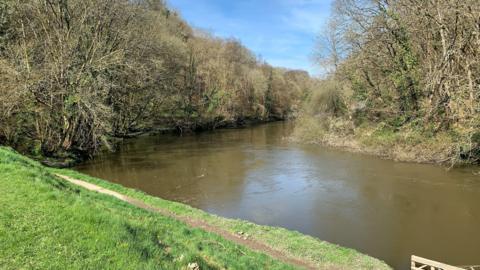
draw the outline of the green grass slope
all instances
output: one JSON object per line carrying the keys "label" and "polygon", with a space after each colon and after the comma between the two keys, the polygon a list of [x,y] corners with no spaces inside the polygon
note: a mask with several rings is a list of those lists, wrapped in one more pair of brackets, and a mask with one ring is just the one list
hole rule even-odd
{"label": "green grass slope", "polygon": [[390,269],[383,262],[361,254],[353,250],[336,246],[299,233],[277,228],[256,225],[245,221],[224,219],[184,205],[149,196],[137,191],[67,170],[56,170],[45,167],[8,149],[0,148],[0,269],[187,269],[188,264],[195,263],[202,269],[292,269],[292,267],[267,256],[226,240],[214,234],[191,228],[184,224],[171,218],[139,209],[110,197],[81,189],[54,177],[53,173],[61,173],[111,189],[141,200],[154,206],[162,207],[178,214],[200,219],[233,232],[243,231],[251,237],[268,245],[284,251],[288,255],[314,262],[321,269]]}

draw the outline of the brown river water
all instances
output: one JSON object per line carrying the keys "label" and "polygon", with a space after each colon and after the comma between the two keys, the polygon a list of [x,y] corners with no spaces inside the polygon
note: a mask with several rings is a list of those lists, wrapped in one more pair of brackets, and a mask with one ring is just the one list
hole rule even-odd
{"label": "brown river water", "polygon": [[396,269],[408,269],[411,254],[455,265],[469,265],[480,264],[480,176],[475,174],[480,168],[476,167],[450,170],[437,166],[396,162],[359,154],[354,154],[318,146],[294,144],[284,139],[292,130],[292,123],[279,122],[242,129],[221,130],[180,137],[172,135],[146,136],[125,141],[116,153],[105,153],[75,168],[81,172],[144,191],[151,195],[184,203],[224,217],[245,219],[260,224],[282,227],[308,234],[333,243],[352,248],[383,260]]}

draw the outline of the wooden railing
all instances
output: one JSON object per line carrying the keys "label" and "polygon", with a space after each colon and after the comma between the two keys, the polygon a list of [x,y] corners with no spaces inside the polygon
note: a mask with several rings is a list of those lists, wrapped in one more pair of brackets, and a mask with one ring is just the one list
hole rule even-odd
{"label": "wooden railing", "polygon": [[466,270],[480,270],[480,265],[474,266],[453,266],[442,263],[427,259],[416,256],[412,256],[411,261],[411,270]]}

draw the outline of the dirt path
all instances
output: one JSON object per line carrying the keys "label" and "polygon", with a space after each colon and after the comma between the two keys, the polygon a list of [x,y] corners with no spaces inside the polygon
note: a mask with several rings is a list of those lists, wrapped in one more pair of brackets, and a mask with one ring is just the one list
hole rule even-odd
{"label": "dirt path", "polygon": [[60,178],[78,186],[82,187],[88,190],[111,196],[140,208],[179,220],[194,228],[198,228],[221,236],[226,239],[249,248],[250,249],[266,254],[280,261],[298,267],[308,269],[318,269],[313,263],[296,258],[291,257],[281,251],[273,249],[261,242],[251,239],[246,239],[239,235],[230,232],[217,226],[213,226],[204,221],[183,216],[178,215],[166,209],[151,206],[139,200],[132,198],[111,190],[80,180],[59,174],[55,174]]}

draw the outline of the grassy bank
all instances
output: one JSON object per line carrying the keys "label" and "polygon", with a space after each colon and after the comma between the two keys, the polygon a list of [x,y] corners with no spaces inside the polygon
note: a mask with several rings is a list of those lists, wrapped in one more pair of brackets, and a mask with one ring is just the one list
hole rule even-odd
{"label": "grassy bank", "polygon": [[467,164],[476,162],[476,159],[470,158],[471,152],[465,151],[472,148],[472,147],[463,136],[453,132],[441,132],[434,134],[429,134],[411,126],[406,126],[399,129],[395,129],[385,124],[379,123],[364,123],[360,125],[356,125],[351,121],[344,118],[322,117],[317,117],[310,115],[304,115],[296,121],[295,130],[291,138],[293,141],[312,144],[320,144],[332,147],[340,148],[348,151],[369,154],[396,161],[440,164],[448,166]]}
{"label": "grassy bank", "polygon": [[81,189],[55,177],[53,173],[62,173],[130,196],[153,206],[167,209],[177,214],[199,219],[232,232],[242,232],[249,237],[281,251],[290,256],[312,262],[321,269],[390,269],[384,263],[350,249],[340,247],[288,230],[257,225],[243,221],[220,218],[182,204],[167,201],[146,195],[140,192],[83,175],[73,171],[46,168],[5,148],[0,148],[0,204],[2,208],[0,212],[0,268],[5,269],[29,268],[34,269],[64,269],[187,269],[188,264],[195,263],[202,269],[292,269],[293,267],[202,230],[192,228],[174,219],[133,207],[110,197]]}

